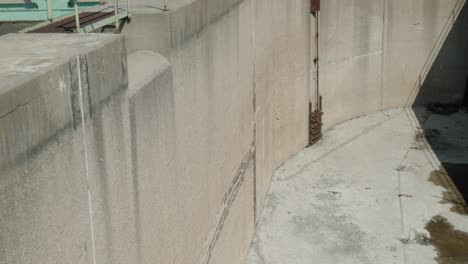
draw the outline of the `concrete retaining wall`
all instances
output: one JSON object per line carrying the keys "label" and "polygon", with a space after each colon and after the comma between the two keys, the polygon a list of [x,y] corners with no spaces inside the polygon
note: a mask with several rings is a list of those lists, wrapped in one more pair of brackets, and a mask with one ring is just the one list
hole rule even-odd
{"label": "concrete retaining wall", "polygon": [[[189,0],[171,2],[170,11],[165,12],[143,5],[134,6],[132,22],[125,27],[124,35],[10,35],[0,38],[0,194],[0,263],[91,263],[94,257],[98,263],[243,263],[274,169],[307,144],[309,98],[313,101],[315,68],[311,67],[313,40],[308,0]],[[456,14],[461,2],[443,0],[341,1],[322,1],[320,33],[320,91],[323,96],[325,129],[345,120],[387,108],[408,105],[419,94],[420,80],[427,79],[428,96],[421,96],[421,103],[425,103],[441,78],[436,75],[425,78],[435,55],[434,49],[451,26],[443,26]],[[445,93],[447,101],[459,100],[462,80],[444,82],[453,87]]]}
{"label": "concrete retaining wall", "polygon": [[[258,217],[274,169],[307,144],[307,127],[309,92],[310,28],[309,1],[286,1],[240,0],[210,1],[200,0],[182,4],[171,2],[169,12],[134,8],[134,18],[125,31],[129,41],[128,46],[131,52],[141,49],[154,51],[167,57],[171,65],[173,80],[174,115],[173,120],[175,131],[167,136],[175,141],[174,167],[177,183],[172,183],[174,189],[183,189],[183,193],[168,194],[168,200],[176,200],[185,213],[180,220],[181,225],[175,226],[168,232],[159,233],[159,238],[167,241],[166,246],[174,251],[163,250],[158,254],[169,262],[186,263],[239,263],[249,245],[254,226],[254,216]],[[185,248],[186,254],[177,253],[177,247]],[[142,31],[151,27],[158,30]],[[186,215],[192,216],[187,223]]]}
{"label": "concrete retaining wall", "polygon": [[[125,43],[122,37],[111,35],[8,35],[0,38],[2,49],[0,76],[3,81],[1,85],[0,152],[0,263],[90,263],[93,240],[90,235],[89,210],[87,195],[88,185],[92,195],[94,238],[98,260],[107,263],[134,263],[136,250],[133,225],[134,220],[129,160],[128,111],[125,106],[126,100],[123,95],[127,86]],[[85,139],[82,131],[81,108],[85,115]]]}
{"label": "concrete retaining wall", "polygon": [[[0,179],[0,263],[92,263],[93,256],[100,263],[241,263],[247,252],[270,180],[275,168],[306,145],[310,70],[309,0],[238,0],[232,1],[195,0],[177,2],[168,13],[135,7],[132,22],[125,27],[126,44],[122,35],[10,35],[0,38],[0,47],[11,55],[0,57],[1,65],[13,65],[1,70],[0,111],[1,172]],[[85,115],[85,137],[83,133],[81,108]],[[88,188],[92,201],[88,205]],[[16,52],[17,46],[26,48]],[[18,75],[19,68],[24,74]]]}
{"label": "concrete retaining wall", "polygon": [[[336,124],[355,117],[389,108],[407,106],[414,103],[425,104],[436,101],[444,103],[456,103],[462,101],[468,69],[466,59],[464,46],[468,43],[466,15],[462,15],[455,24],[465,2],[461,0],[381,0],[377,1],[369,0],[348,1],[342,0],[323,1],[321,14],[320,63],[320,91],[323,97],[324,113],[324,129],[328,128]],[[446,48],[439,52],[444,44]],[[428,78],[431,68],[434,69]]]}

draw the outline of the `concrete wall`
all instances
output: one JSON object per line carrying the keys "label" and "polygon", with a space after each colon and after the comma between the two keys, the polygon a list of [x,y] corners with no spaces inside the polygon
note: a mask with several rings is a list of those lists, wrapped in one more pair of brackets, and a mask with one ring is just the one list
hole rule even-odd
{"label": "concrete wall", "polygon": [[[132,28],[145,28],[148,18],[148,14],[136,11],[134,24],[128,28],[129,46],[148,49],[165,54],[171,63],[174,81],[176,155],[181,164],[175,166],[178,177],[187,177],[202,183],[193,185],[185,194],[187,211],[193,211],[194,223],[198,228],[194,231],[191,226],[179,231],[185,235],[184,248],[193,248],[193,252],[186,255],[187,262],[196,262],[195,256],[218,263],[226,263],[220,258],[235,249],[235,258],[229,259],[235,264],[244,254],[253,231],[253,216],[261,211],[261,203],[268,187],[274,168],[306,145],[307,138],[309,25],[308,1],[221,1],[214,2],[193,1],[188,5],[174,6],[169,13],[157,13],[151,14],[163,20],[170,20],[171,32],[160,36],[170,36],[169,46],[162,46],[149,39],[141,41],[132,41]],[[243,206],[242,213],[231,213],[230,205],[222,210],[226,203],[226,198],[235,184],[242,162],[253,151],[252,169],[256,172],[246,170],[232,206]],[[240,223],[244,223],[238,246],[234,246],[231,240],[225,234],[237,230],[232,226]],[[178,255],[167,252],[167,256],[173,258]],[[206,248],[199,248],[199,244],[205,244]],[[145,20],[138,21],[140,14]],[[255,192],[246,191],[255,187]],[[193,163],[197,166],[186,166]],[[229,211],[228,219],[224,218]]]}
{"label": "concrete wall", "polygon": [[[169,138],[174,138],[175,146],[174,171],[179,183],[172,183],[175,188],[182,188],[185,192],[168,194],[168,200],[177,200],[187,214],[191,216],[190,223],[181,219],[182,227],[174,226],[171,232],[162,236],[167,238],[166,248],[181,247],[189,251],[185,254],[165,250],[160,253],[166,260],[184,263],[208,262],[217,263],[237,263],[244,256],[254,229],[253,217],[259,215],[274,169],[307,144],[308,100],[309,96],[310,28],[309,1],[259,0],[241,1],[237,0],[211,1],[202,0],[185,3],[171,2],[169,13],[134,7],[134,18],[125,30],[129,42],[128,47],[131,52],[142,49],[156,52],[168,58],[173,76],[174,131]],[[252,159],[245,170],[246,156]],[[185,239],[176,240],[179,235]],[[157,30],[142,31],[149,28]],[[231,201],[228,197],[237,197]]]}
{"label": "concrete wall", "polygon": [[[308,0],[194,0],[174,1],[170,13],[135,6],[131,23],[125,29],[126,43],[121,35],[9,35],[1,38],[0,77],[5,80],[0,87],[0,150],[1,155],[0,194],[0,263],[92,263],[94,243],[97,263],[241,263],[247,252],[270,180],[275,168],[306,145],[310,73],[310,20]],[[85,115],[85,137],[82,132],[81,98]],[[93,210],[92,237],[89,209]],[[88,188],[91,195],[91,206],[88,205]],[[79,68],[75,56],[80,58]]]}
{"label": "concrete wall", "polygon": [[[128,112],[125,108],[126,99],[122,96],[127,86],[125,43],[121,37],[110,35],[29,35],[8,35],[0,38],[2,50],[0,75],[2,79],[0,101],[2,107],[0,117],[0,263],[90,263],[92,239],[90,234],[89,209],[87,195],[88,185],[92,195],[93,221],[97,259],[106,263],[134,263],[136,254],[133,224],[134,220],[130,171],[128,135]],[[82,132],[81,109],[79,87],[79,75],[81,79],[86,136]],[[78,69],[77,56],[81,65]],[[84,148],[86,142],[86,159]]]}
{"label": "concrete wall", "polygon": [[[320,92],[323,97],[324,113],[324,128],[326,129],[336,124],[355,117],[389,108],[411,105],[419,95],[418,103],[423,104],[433,101],[435,95],[444,102],[459,102],[463,96],[465,84],[464,79],[468,70],[463,56],[459,56],[461,51],[464,55],[463,45],[467,42],[465,16],[461,16],[459,29],[453,30],[453,25],[464,4],[464,0],[359,0],[353,1],[334,0],[322,2],[320,29]],[[443,68],[451,67],[451,72],[458,71],[453,80],[449,80],[448,73],[444,73],[445,82],[436,74]],[[433,65],[433,73],[424,89],[425,96],[420,95],[423,83]],[[444,44],[450,48],[439,54],[440,47]],[[432,64],[437,57],[441,63]],[[451,31],[453,36],[446,38]]]}
{"label": "concrete wall", "polygon": [[437,55],[433,60],[432,65],[423,72],[426,76],[418,93],[414,99],[414,104],[418,105],[432,103],[461,103],[465,96],[468,100],[468,94],[464,94],[463,87],[468,86],[468,51],[466,48],[468,45],[468,5],[465,5],[461,10],[456,20],[451,22],[446,26],[451,28],[444,42],[440,44],[440,49]]}
{"label": "concrete wall", "polygon": [[[116,35],[10,35],[0,38],[0,224],[0,263],[90,263],[93,257],[101,263],[243,263],[274,169],[307,144],[308,108],[314,93],[313,40],[308,0],[172,0],[169,12],[163,12],[142,0],[133,9],[133,21],[124,28],[125,37]],[[354,0],[323,0],[320,22],[320,91],[323,97],[325,129],[348,119],[387,108],[408,105],[419,95],[423,104],[440,89],[438,71],[426,78],[432,65],[463,65],[450,51],[438,53],[451,29],[463,2],[452,0]],[[447,101],[460,100],[462,77],[441,83],[452,88],[442,91]],[[457,34],[448,44],[467,40]],[[424,79],[428,80],[425,92],[419,92]],[[83,135],[82,108],[85,121]]]}

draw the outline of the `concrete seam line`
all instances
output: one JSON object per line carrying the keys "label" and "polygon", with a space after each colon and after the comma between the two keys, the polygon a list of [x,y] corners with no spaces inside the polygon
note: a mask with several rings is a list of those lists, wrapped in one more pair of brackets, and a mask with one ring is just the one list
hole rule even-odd
{"label": "concrete seam line", "polygon": [[90,189],[89,178],[89,170],[87,150],[86,139],[85,119],[84,112],[83,93],[82,89],[81,74],[80,59],[79,55],[76,55],[77,70],[78,78],[78,86],[80,106],[81,121],[82,125],[83,144],[85,164],[85,172],[87,188],[87,194],[89,214],[89,221],[91,236],[91,240],[93,259],[93,264],[96,264],[95,241],[94,230],[93,217],[92,198]]}
{"label": "concrete seam line", "polygon": [[382,34],[381,39],[382,43],[381,70],[381,75],[380,79],[381,83],[380,82],[381,87],[380,92],[380,111],[383,111],[383,107],[384,103],[383,102],[384,96],[383,96],[385,80],[384,81],[385,67],[385,54],[386,24],[386,17],[387,7],[386,9],[387,1],[383,0],[382,21]]}
{"label": "concrete seam line", "polygon": [[231,186],[225,195],[223,205],[217,218],[216,225],[214,229],[209,236],[208,241],[208,245],[204,255],[201,260],[201,264],[208,264],[210,260],[212,253],[224,225],[224,223],[229,213],[231,207],[234,201],[237,197],[238,192],[244,181],[244,176],[247,169],[252,161],[254,151],[253,150],[253,142],[249,150],[249,151],[242,161]]}
{"label": "concrete seam line", "polygon": [[[253,67],[252,72],[252,81],[251,88],[252,96],[253,132],[253,141],[252,145],[253,149],[253,187],[254,217],[253,222],[255,227],[258,212],[257,203],[257,158],[256,154],[257,150],[256,151],[257,133],[257,124],[255,116],[256,116],[256,85],[256,51],[255,47],[256,41],[255,37],[256,35],[255,28],[254,28],[251,35],[252,55],[252,63]],[[253,5],[254,12],[256,12],[256,4]]]}

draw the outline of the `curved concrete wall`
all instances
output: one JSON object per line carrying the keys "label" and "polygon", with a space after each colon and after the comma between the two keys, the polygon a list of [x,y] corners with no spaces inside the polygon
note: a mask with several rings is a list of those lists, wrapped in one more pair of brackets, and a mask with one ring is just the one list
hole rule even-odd
{"label": "curved concrete wall", "polygon": [[[228,0],[218,1],[199,0],[171,2],[169,13],[136,8],[132,21],[126,29],[129,51],[150,50],[165,56],[171,64],[172,80],[173,113],[169,119],[173,129],[156,135],[156,139],[174,143],[161,149],[171,151],[166,154],[172,157],[171,170],[166,172],[154,167],[146,177],[156,176],[168,186],[163,199],[156,192],[141,202],[141,207],[148,208],[150,200],[159,200],[156,206],[168,216],[161,224],[171,227],[170,231],[161,230],[157,227],[143,224],[143,243],[146,247],[156,249],[151,252],[147,249],[143,262],[212,263],[240,263],[250,243],[256,217],[261,211],[263,199],[268,189],[270,179],[275,168],[307,144],[308,101],[310,46],[310,26],[309,1],[301,0],[290,1],[278,0]],[[179,253],[180,248],[185,250],[184,254]],[[157,215],[148,218],[148,223]],[[150,145],[142,148],[155,148]],[[178,206],[171,206],[175,201]]]}
{"label": "curved concrete wall", "polygon": [[[0,167],[0,263],[93,263],[94,256],[97,263],[241,263],[247,252],[274,168],[307,145],[310,44],[309,0],[173,0],[167,13],[153,7],[154,2],[134,5],[132,21],[125,29],[126,38],[116,35],[11,35],[0,38],[1,62],[0,76],[6,80],[0,87]],[[85,115],[85,137],[82,132],[81,108]],[[20,52],[14,52],[16,47],[24,47]],[[88,205],[88,188],[92,196]],[[23,69],[24,75],[13,74]],[[92,222],[89,217],[90,208],[93,213]]]}
{"label": "curved concrete wall", "polygon": [[[243,263],[274,169],[307,144],[309,96],[311,98],[311,20],[308,0],[173,0],[168,13],[153,7],[155,1],[135,6],[132,21],[125,29],[126,41],[119,35],[10,35],[0,38],[0,77],[4,80],[0,85],[0,263],[91,263],[94,255],[98,263]],[[438,36],[449,29],[443,25],[461,2],[441,0],[344,1],[323,1],[320,30],[321,69],[320,88],[323,99],[325,128],[348,119],[386,108],[407,105],[419,88],[419,79],[426,79],[427,63],[437,52],[430,48],[439,45]],[[460,80],[452,92],[459,98]],[[92,198],[88,205],[88,188]],[[94,216],[90,224],[90,208]]]}
{"label": "curved concrete wall", "polygon": [[[467,31],[466,15],[460,17],[455,24],[464,4],[465,0],[360,0],[356,1],[332,0],[322,2],[320,30],[320,91],[323,97],[324,115],[324,128],[326,129],[336,124],[355,117],[393,107],[409,106],[415,102],[422,104],[434,102],[452,103],[461,101],[464,93],[467,69],[464,47],[468,42],[465,32]],[[438,61],[432,75],[426,78],[437,57]],[[451,48],[446,48],[439,52],[444,45]]]}

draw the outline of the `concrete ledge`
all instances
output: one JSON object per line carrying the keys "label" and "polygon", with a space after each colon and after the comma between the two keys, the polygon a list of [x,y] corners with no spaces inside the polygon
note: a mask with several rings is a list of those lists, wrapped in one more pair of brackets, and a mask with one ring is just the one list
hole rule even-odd
{"label": "concrete ledge", "polygon": [[[123,38],[116,35],[102,35],[88,34],[78,35],[42,34],[13,34],[0,37],[0,78],[2,82],[0,86],[0,140],[1,146],[0,169],[19,156],[33,150],[50,139],[62,129],[74,126],[79,115],[78,92],[78,75],[81,76],[82,88],[85,99],[86,113],[91,113],[92,108],[115,92],[127,87],[125,45]],[[82,73],[78,74],[76,66],[78,54]]]}
{"label": "concrete ledge", "polygon": [[128,37],[130,52],[147,49],[157,52],[169,57],[169,54],[179,49],[189,40],[195,36],[200,32],[208,25],[216,21],[230,10],[246,0],[183,0],[169,1],[169,11],[165,12],[161,10],[163,6],[162,1],[157,2],[146,0],[139,0],[132,2],[132,22],[125,27],[124,32]]}
{"label": "concrete ledge", "polygon": [[162,73],[168,70],[171,66],[169,62],[166,58],[159,54],[152,51],[146,50],[142,50],[131,53],[128,57],[129,70],[128,74],[129,78],[129,91],[130,95],[135,94],[138,90],[147,85],[155,79]]}

